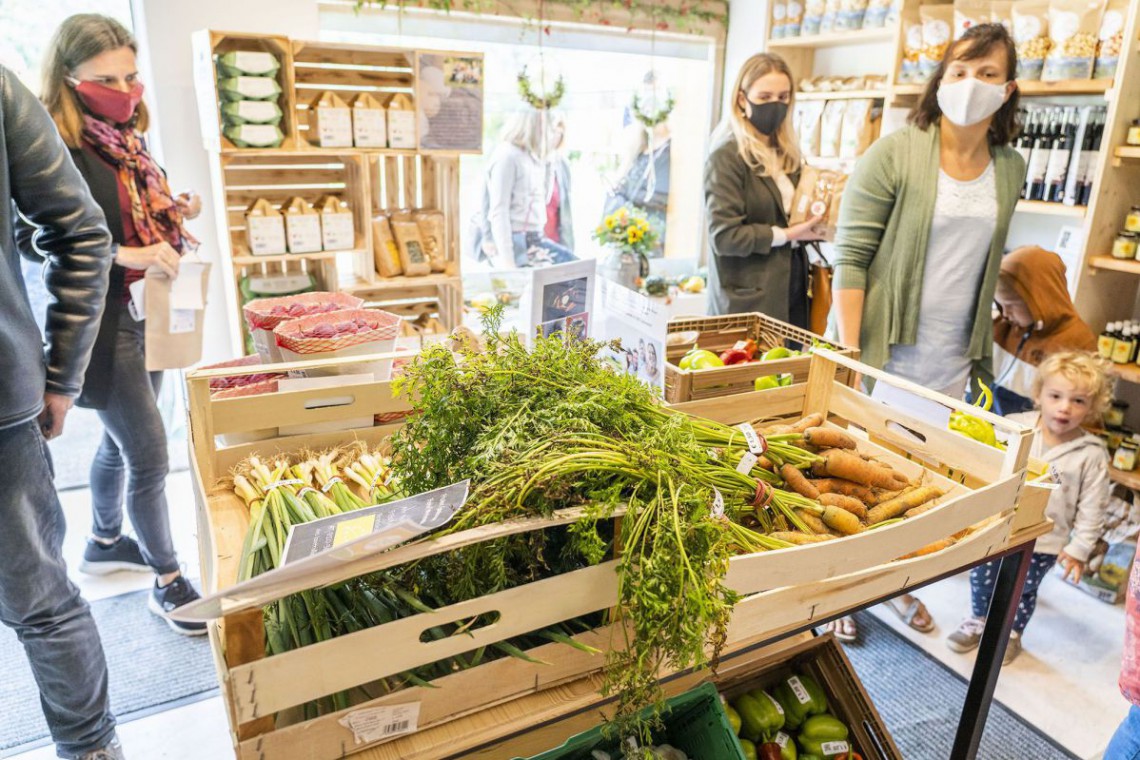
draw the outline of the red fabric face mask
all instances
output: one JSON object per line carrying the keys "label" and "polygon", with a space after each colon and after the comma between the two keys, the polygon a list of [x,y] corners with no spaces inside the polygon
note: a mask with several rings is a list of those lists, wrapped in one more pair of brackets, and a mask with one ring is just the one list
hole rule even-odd
{"label": "red fabric face mask", "polygon": [[127,123],[134,115],[143,95],[143,85],[136,82],[127,93],[92,81],[82,81],[75,84],[74,88],[81,101],[92,114],[118,124]]}

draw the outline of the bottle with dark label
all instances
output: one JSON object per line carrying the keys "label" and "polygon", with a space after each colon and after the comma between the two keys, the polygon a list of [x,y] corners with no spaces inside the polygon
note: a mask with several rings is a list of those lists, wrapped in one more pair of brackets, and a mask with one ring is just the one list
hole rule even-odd
{"label": "bottle with dark label", "polygon": [[1126,326],[1118,335],[1115,340],[1111,359],[1112,363],[1121,364],[1127,363],[1131,355],[1133,337],[1131,328]]}
{"label": "bottle with dark label", "polygon": [[[1024,118],[1021,120],[1024,126],[1014,146],[1015,150],[1020,154],[1024,161],[1028,167],[1034,138],[1034,132],[1036,123],[1037,109],[1032,109],[1024,112]],[[1028,191],[1028,181],[1021,191],[1021,198],[1026,198]]]}
{"label": "bottle with dark label", "polygon": [[1044,201],[1046,185],[1046,174],[1054,137],[1057,131],[1058,124],[1056,110],[1049,115],[1047,124],[1043,123],[1044,115],[1039,123],[1039,127],[1034,143],[1028,165],[1027,177],[1028,189],[1027,198],[1032,201]]}
{"label": "bottle with dark label", "polygon": [[1111,322],[1106,324],[1104,331],[1098,337],[1098,353],[1102,359],[1111,359],[1115,342],[1115,334],[1119,327],[1119,323],[1115,322]]}
{"label": "bottle with dark label", "polygon": [[1090,127],[1088,147],[1084,173],[1078,182],[1076,204],[1082,206],[1088,206],[1091,200],[1096,164],[1096,156],[1101,147],[1104,129],[1104,123],[1105,115],[1103,109],[1099,109],[1094,122]]}
{"label": "bottle with dark label", "polygon": [[1066,109],[1063,114],[1058,133],[1055,137],[1052,144],[1046,171],[1046,184],[1044,200],[1060,204],[1064,199],[1064,190],[1076,131],[1075,114],[1071,109]]}

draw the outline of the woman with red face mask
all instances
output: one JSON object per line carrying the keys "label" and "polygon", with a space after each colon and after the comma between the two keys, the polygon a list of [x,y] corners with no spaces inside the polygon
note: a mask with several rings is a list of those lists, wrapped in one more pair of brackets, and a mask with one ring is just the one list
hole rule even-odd
{"label": "woman with red face mask", "polygon": [[[96,409],[106,429],[91,469],[93,528],[79,570],[98,575],[124,570],[156,573],[148,606],[180,634],[205,634],[205,625],[178,623],[165,615],[199,596],[182,574],[171,539],[164,481],[169,469],[165,429],[156,403],[163,373],[146,371],[144,323],[131,307],[129,287],[153,267],[175,277],[181,256],[196,245],[183,223],[199,214],[201,201],[194,193],[172,194],[164,173],[149,153],[143,136],[149,122],[136,62],[137,44],[129,31],[113,19],[94,14],[79,14],[66,19],[57,31],[46,56],[41,96],[76,164],[105,215],[114,243],[114,261],[102,322],[78,404]],[[17,231],[17,243],[25,252],[34,248],[36,231],[25,225]],[[124,504],[139,541],[121,534]]]}

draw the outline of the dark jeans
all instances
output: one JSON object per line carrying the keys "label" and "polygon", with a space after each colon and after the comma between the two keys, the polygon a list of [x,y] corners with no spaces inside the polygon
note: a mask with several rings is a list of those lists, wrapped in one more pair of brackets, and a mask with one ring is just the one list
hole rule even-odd
{"label": "dark jeans", "polygon": [[553,241],[538,232],[517,232],[512,234],[515,262],[518,267],[533,267],[537,258],[543,258],[548,259],[550,263],[559,264],[577,260],[577,258],[569,248]]}
{"label": "dark jeans", "polygon": [[1001,386],[997,386],[994,390],[994,413],[1003,416],[1020,413],[1032,410],[1034,406],[1033,400],[1013,392]]}
{"label": "dark jeans", "polygon": [[1140,709],[1132,705],[1125,719],[1115,732],[1103,756],[1103,760],[1140,760]]}
{"label": "dark jeans", "polygon": [[166,433],[156,402],[164,373],[147,371],[145,367],[145,322],[135,322],[128,314],[122,313],[119,324],[111,389],[106,408],[97,411],[106,429],[91,467],[90,477],[93,507],[93,535],[103,538],[116,538],[121,533],[124,501],[145,559],[157,574],[171,573],[180,569],[171,538],[165,487],[169,466]]}
{"label": "dark jeans", "polygon": [[[1057,555],[1034,552],[1032,557],[1013,625],[1013,630],[1019,634],[1024,631],[1035,609],[1039,587],[1048,572],[1057,563]],[[997,577],[1000,561],[996,560],[972,569],[970,575],[972,611],[975,618],[986,618]]]}
{"label": "dark jeans", "polygon": [[39,689],[42,709],[60,756],[71,758],[106,746],[114,736],[115,722],[109,707],[107,670],[100,638],[88,606],[68,578],[61,550],[65,529],[64,515],[53,484],[54,475],[46,443],[35,421],[0,429],[0,459],[7,473],[0,501],[0,620],[14,630],[25,649]]}

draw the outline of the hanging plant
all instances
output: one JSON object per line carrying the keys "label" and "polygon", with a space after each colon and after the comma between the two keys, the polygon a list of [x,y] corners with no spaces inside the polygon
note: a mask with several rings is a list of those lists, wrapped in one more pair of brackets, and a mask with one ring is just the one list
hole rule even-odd
{"label": "hanging plant", "polygon": [[557,107],[565,94],[565,84],[561,74],[556,80],[552,90],[541,96],[534,93],[529,77],[525,68],[518,75],[518,89],[520,98],[529,105],[538,110],[549,110]]}
{"label": "hanging plant", "polygon": [[671,92],[667,94],[666,102],[662,108],[651,113],[647,113],[641,109],[640,98],[638,94],[634,94],[631,105],[631,111],[634,118],[640,123],[648,129],[652,129],[661,124],[668,118],[675,106],[675,100]]}

